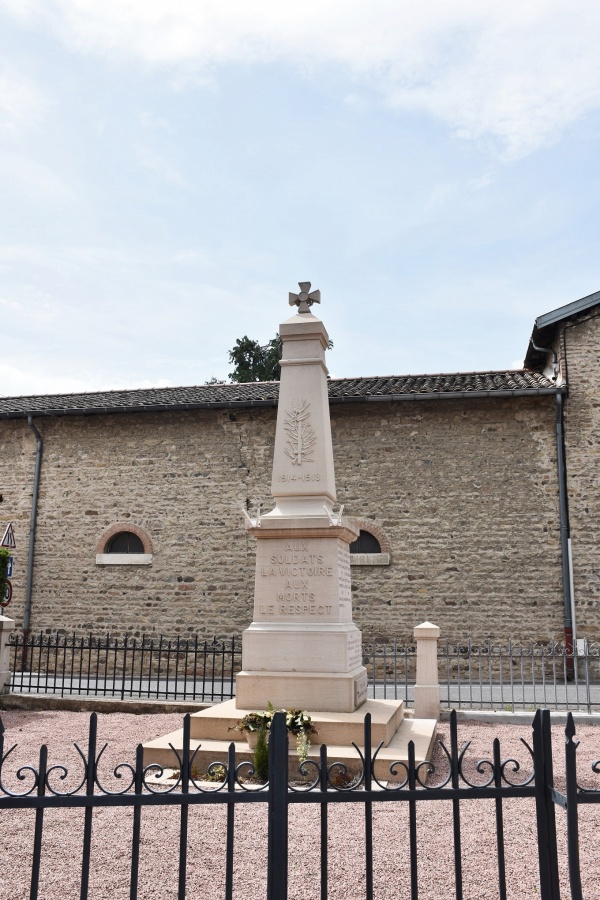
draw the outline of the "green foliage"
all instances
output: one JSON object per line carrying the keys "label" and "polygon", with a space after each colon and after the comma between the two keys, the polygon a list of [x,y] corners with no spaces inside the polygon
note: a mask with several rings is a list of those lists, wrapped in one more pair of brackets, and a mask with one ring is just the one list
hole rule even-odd
{"label": "green foliage", "polygon": [[8,567],[11,554],[9,549],[4,547],[0,547],[0,599],[3,600],[5,595],[8,577]]}
{"label": "green foliage", "polygon": [[248,732],[257,732],[263,729],[269,730],[275,712],[282,712],[286,714],[286,724],[288,732],[295,736],[317,734],[317,730],[313,725],[311,716],[303,710],[293,708],[285,709],[276,709],[270,701],[266,711],[254,711],[247,714],[233,726],[228,729],[237,731],[241,733]]}
{"label": "green foliage", "polygon": [[227,770],[224,765],[217,763],[212,763],[209,767],[206,773],[203,774],[200,779],[195,780],[204,780],[210,782],[222,783],[226,780],[227,774]]}
{"label": "green foliage", "polygon": [[229,361],[235,365],[234,371],[229,373],[230,380],[237,383],[273,381],[280,380],[280,361],[282,353],[282,342],[280,337],[277,335],[264,346],[246,336],[236,340],[236,345],[229,353]]}
{"label": "green foliage", "polygon": [[233,726],[228,729],[230,731],[237,731],[243,734],[245,732],[257,732],[264,728],[268,729],[270,726],[272,715],[270,712],[251,712],[247,714]]}
{"label": "green foliage", "polygon": [[253,756],[253,763],[256,777],[260,781],[264,782],[268,780],[269,768],[269,754],[267,738],[267,728],[264,723],[258,733],[257,742]]}
{"label": "green foliage", "polygon": [[300,763],[305,762],[308,758],[311,744],[308,731],[303,731],[297,734],[296,739],[298,758]]}

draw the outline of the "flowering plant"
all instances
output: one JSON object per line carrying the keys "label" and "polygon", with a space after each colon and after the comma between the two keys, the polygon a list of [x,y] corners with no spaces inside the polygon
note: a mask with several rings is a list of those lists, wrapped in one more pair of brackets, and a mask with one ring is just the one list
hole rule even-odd
{"label": "flowering plant", "polygon": [[263,728],[269,729],[275,712],[285,712],[287,731],[297,737],[304,735],[316,734],[317,730],[313,725],[311,716],[305,711],[298,709],[276,709],[270,702],[266,711],[256,711],[248,713],[228,730],[234,730],[241,733],[259,731]]}

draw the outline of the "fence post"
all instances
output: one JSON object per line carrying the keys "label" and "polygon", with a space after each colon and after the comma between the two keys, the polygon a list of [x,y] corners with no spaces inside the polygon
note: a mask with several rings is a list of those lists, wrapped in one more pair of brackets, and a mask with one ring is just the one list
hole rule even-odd
{"label": "fence post", "polygon": [[273,717],[269,734],[269,775],[268,798],[268,849],[267,872],[267,900],[287,900],[288,892],[288,738],[285,712],[277,712]]}
{"label": "fence post", "polygon": [[536,814],[537,821],[538,855],[540,882],[540,893],[542,900],[560,900],[560,892],[557,853],[557,843],[554,802],[551,792],[554,788],[550,719],[550,711],[538,709],[533,720],[533,740]]}
{"label": "fence post", "polygon": [[10,663],[10,652],[9,639],[15,625],[14,620],[0,614],[0,694],[9,692],[11,680]]}
{"label": "fence post", "polygon": [[574,739],[576,732],[573,716],[569,711],[565,733],[566,738],[565,757],[567,813],[567,838],[569,869],[569,878],[572,900],[582,900],[583,896],[581,880],[579,849],[577,762],[576,754],[579,742]]}
{"label": "fence post", "polygon": [[427,621],[414,628],[414,636],[417,645],[416,674],[416,681],[414,689],[414,717],[419,718],[430,718],[439,719],[440,713],[440,690],[438,673],[437,650],[437,643],[440,633],[440,628]]}

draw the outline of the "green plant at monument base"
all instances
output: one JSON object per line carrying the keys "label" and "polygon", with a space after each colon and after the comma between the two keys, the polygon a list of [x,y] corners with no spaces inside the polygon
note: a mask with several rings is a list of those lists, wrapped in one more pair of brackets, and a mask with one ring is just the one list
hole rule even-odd
{"label": "green plant at monument base", "polygon": [[4,600],[8,579],[8,567],[11,554],[9,549],[0,546],[0,600]]}
{"label": "green plant at monument base", "polygon": [[289,709],[275,710],[269,703],[269,711],[273,715],[276,711],[286,712],[286,725],[289,732],[297,737],[304,736],[308,737],[311,734],[318,734],[317,730],[313,725],[311,716],[303,710],[295,709]]}
{"label": "green plant at monument base", "polygon": [[267,739],[267,728],[264,724],[258,733],[257,743],[253,755],[253,762],[256,778],[260,781],[265,782],[268,780],[269,768],[269,753]]}
{"label": "green plant at monument base", "polygon": [[218,763],[214,763],[207,772],[202,774],[201,779],[202,780],[210,782],[216,782],[221,783],[225,781],[227,774],[227,770],[225,766]]}
{"label": "green plant at monument base", "polygon": [[270,727],[272,716],[269,712],[252,712],[247,714],[233,726],[228,729],[230,731],[237,731],[243,734],[246,732],[259,732],[264,726],[267,730]]}
{"label": "green plant at monument base", "polygon": [[313,724],[311,716],[305,711],[293,708],[287,709],[277,709],[269,702],[267,711],[254,711],[247,714],[233,726],[228,729],[242,733],[247,732],[258,732],[264,727],[269,731],[275,712],[283,712],[286,716],[287,731],[297,737],[305,737],[310,745],[309,735],[318,733]]}
{"label": "green plant at monument base", "polygon": [[299,763],[301,764],[308,759],[311,743],[307,731],[303,731],[296,735],[296,743]]}

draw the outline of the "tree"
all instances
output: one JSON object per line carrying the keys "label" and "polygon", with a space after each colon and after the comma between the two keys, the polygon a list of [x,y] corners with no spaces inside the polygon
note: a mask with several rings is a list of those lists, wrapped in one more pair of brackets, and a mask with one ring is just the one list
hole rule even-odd
{"label": "tree", "polygon": [[229,353],[229,361],[235,365],[234,371],[229,373],[229,377],[232,382],[244,382],[275,381],[280,379],[280,368],[279,363],[282,353],[282,342],[280,337],[277,335],[264,346],[246,336],[236,340],[236,345]]}

